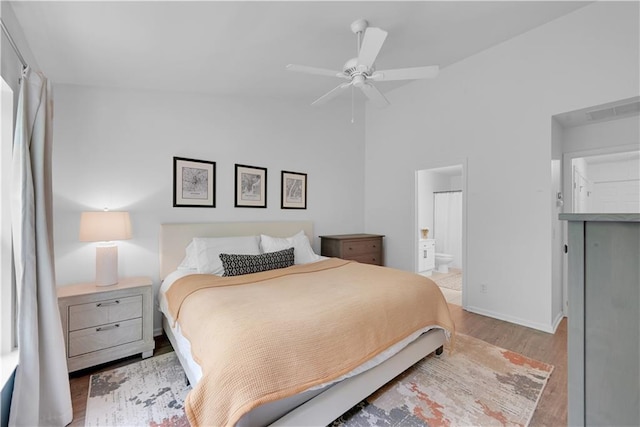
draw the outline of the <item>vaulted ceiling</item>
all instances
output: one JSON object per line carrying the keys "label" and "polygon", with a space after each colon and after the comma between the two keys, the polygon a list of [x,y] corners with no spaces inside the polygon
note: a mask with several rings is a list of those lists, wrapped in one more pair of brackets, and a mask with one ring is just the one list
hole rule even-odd
{"label": "vaulted ceiling", "polygon": [[[42,69],[54,83],[58,83],[127,88],[190,91],[222,95],[308,100],[309,102],[341,83],[335,78],[288,72],[284,67],[290,63],[340,70],[345,62],[356,55],[356,37],[350,30],[350,23],[361,17],[390,33],[375,63],[378,69],[438,65],[442,68],[573,11],[589,2],[513,1],[409,1],[344,2],[340,1],[257,1],[146,1],[136,2],[114,1],[18,1],[10,3],[28,42]],[[394,81],[375,83],[383,93],[398,86]]]}

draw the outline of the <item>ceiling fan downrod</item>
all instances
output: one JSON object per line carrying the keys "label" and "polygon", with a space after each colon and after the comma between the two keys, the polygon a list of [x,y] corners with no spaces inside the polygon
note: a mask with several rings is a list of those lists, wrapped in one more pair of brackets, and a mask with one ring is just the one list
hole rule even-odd
{"label": "ceiling fan downrod", "polygon": [[352,32],[357,35],[357,53],[359,55],[362,41],[362,35],[368,26],[368,22],[364,19],[359,19],[351,23],[350,27]]}

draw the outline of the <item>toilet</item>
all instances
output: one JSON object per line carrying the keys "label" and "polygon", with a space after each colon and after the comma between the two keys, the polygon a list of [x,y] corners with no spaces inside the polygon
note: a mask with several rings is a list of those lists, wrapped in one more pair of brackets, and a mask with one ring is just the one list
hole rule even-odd
{"label": "toilet", "polygon": [[449,254],[439,253],[435,253],[435,255],[436,271],[437,271],[441,273],[448,273],[449,271],[448,265],[453,261],[453,256]]}

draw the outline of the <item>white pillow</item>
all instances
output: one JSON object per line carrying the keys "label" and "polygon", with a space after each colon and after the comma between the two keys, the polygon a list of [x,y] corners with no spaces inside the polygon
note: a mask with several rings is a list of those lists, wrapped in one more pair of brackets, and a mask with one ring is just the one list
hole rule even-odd
{"label": "white pillow", "polygon": [[293,236],[286,238],[279,238],[266,235],[261,235],[261,244],[263,252],[274,252],[289,248],[294,246],[294,264],[304,264],[317,261],[321,258],[312,250],[308,237],[302,230]]}
{"label": "white pillow", "polygon": [[194,238],[193,240],[197,262],[197,272],[203,274],[212,274],[221,275],[225,272],[222,263],[219,257],[220,253],[256,255],[260,254],[259,240],[258,236],[242,236],[240,237],[202,238]]}
{"label": "white pillow", "polygon": [[186,248],[185,250],[186,254],[185,258],[183,260],[177,268],[177,270],[193,270],[197,269],[197,259],[194,241],[192,240]]}

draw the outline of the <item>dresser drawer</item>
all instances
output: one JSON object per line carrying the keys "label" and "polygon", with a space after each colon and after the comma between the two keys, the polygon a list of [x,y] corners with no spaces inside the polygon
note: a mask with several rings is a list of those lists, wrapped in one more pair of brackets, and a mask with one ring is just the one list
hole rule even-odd
{"label": "dresser drawer", "polygon": [[345,258],[350,257],[347,259],[355,259],[351,256],[358,256],[364,254],[378,254],[381,250],[380,243],[380,239],[372,239],[370,240],[344,241],[342,243],[342,253]]}
{"label": "dresser drawer", "polygon": [[136,296],[117,298],[89,303],[69,306],[69,331],[73,331],[135,318],[142,317],[143,298],[141,294]]}
{"label": "dresser drawer", "polygon": [[356,255],[349,257],[344,257],[343,259],[351,260],[356,261],[362,263],[377,265],[381,265],[381,255],[377,254],[365,254],[361,255]]}
{"label": "dresser drawer", "polygon": [[88,328],[69,332],[68,347],[68,357],[72,357],[109,348],[119,345],[141,340],[143,335],[142,322],[142,318],[135,319]]}

